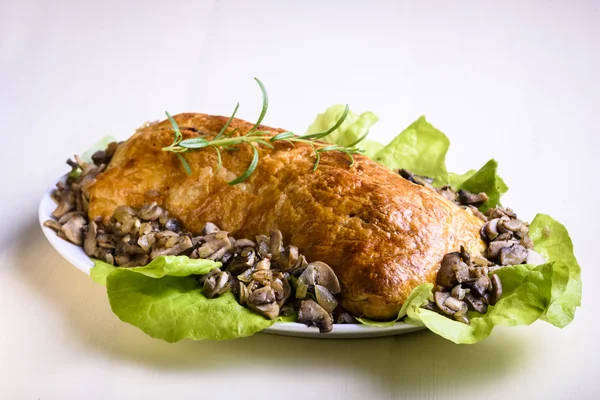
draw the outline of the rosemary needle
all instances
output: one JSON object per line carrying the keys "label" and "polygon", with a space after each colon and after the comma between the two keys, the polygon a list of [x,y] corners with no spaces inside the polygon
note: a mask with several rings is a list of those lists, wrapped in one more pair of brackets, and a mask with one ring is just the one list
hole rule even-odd
{"label": "rosemary needle", "polygon": [[237,128],[227,134],[227,129],[235,117],[239,107],[239,103],[237,103],[233,113],[217,135],[211,141],[202,137],[189,138],[184,140],[176,121],[166,112],[174,133],[174,139],[171,145],[163,148],[163,151],[174,153],[182,164],[187,174],[192,175],[192,169],[181,153],[207,147],[211,147],[216,151],[218,164],[217,169],[221,169],[222,163],[221,150],[238,150],[235,146],[246,144],[252,147],[253,157],[245,172],[235,179],[227,183],[232,186],[247,180],[256,169],[259,162],[259,153],[254,143],[273,149],[272,143],[279,141],[284,141],[291,144],[298,143],[309,144],[313,149],[315,160],[312,170],[317,170],[323,152],[337,151],[348,155],[350,162],[349,167],[353,166],[355,162],[353,155],[364,152],[356,146],[365,139],[366,134],[362,136],[352,144],[345,146],[334,145],[318,141],[332,133],[342,125],[349,113],[349,108],[347,104],[343,113],[333,126],[326,131],[297,137],[293,132],[288,131],[273,135],[269,132],[258,130],[266,115],[268,108],[268,96],[264,85],[258,78],[254,78],[260,88],[262,96],[262,109],[257,121],[245,135],[236,137],[231,136]]}

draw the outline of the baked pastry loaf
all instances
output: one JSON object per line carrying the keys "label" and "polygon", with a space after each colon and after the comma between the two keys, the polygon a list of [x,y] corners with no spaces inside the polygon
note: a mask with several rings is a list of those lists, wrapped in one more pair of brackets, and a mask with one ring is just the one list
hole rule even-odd
{"label": "baked pastry loaf", "polygon": [[[160,151],[172,143],[173,137],[170,122],[164,121],[139,130],[119,147],[109,166],[90,189],[89,213],[91,218],[109,218],[118,205],[137,207],[155,201],[183,223],[186,229],[198,234],[205,223],[210,221],[239,238],[251,238],[277,228],[283,233],[285,242],[295,245],[308,259],[326,262],[334,269],[341,283],[340,304],[354,315],[383,320],[395,317],[413,288],[424,282],[434,282],[442,256],[463,246],[477,254],[484,248],[479,236],[481,220],[429,189],[409,182],[394,172],[360,155],[355,156],[356,163],[352,168],[346,155],[336,152],[323,153],[318,169],[312,172],[314,157],[310,146],[297,143],[275,142],[275,151],[261,146],[258,166],[249,179],[232,187],[227,182],[242,174],[252,159],[252,150],[249,145],[239,145],[239,151],[223,151],[223,167],[217,171],[217,153],[211,148],[190,151],[184,155],[193,170],[190,177],[173,153]],[[228,118],[188,113],[174,116],[185,138],[201,135],[215,136]],[[237,128],[237,135],[246,133],[253,124],[237,119],[232,121],[230,128]],[[261,130],[277,133],[283,130],[260,126]]]}

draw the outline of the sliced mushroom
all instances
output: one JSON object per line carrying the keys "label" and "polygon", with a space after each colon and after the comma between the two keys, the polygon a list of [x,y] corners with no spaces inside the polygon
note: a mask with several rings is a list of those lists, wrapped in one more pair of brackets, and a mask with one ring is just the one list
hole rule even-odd
{"label": "sliced mushroom", "polygon": [[492,276],[491,274],[491,288],[489,298],[489,304],[493,306],[494,305],[499,301],[502,295],[502,284],[500,278],[497,274],[493,274]]}
{"label": "sliced mushroom", "polygon": [[182,226],[180,222],[176,219],[174,218],[169,218],[165,223],[164,225],[167,230],[175,232],[179,232],[182,230]]}
{"label": "sliced mushroom", "polygon": [[469,293],[465,295],[465,300],[468,306],[471,311],[475,311],[481,314],[485,314],[487,311],[487,307],[488,307],[486,303],[480,299]]}
{"label": "sliced mushroom", "polygon": [[[186,236],[182,236],[176,245],[172,246],[174,247],[166,248],[154,249],[151,253],[151,258],[154,259],[159,256],[164,255],[164,256],[171,255],[178,255],[191,248],[192,246],[191,239]],[[200,257],[203,258],[205,257]]]}
{"label": "sliced mushroom", "polygon": [[484,257],[478,254],[471,256],[471,260],[475,265],[480,266],[488,266],[491,264],[489,260],[488,260]]}
{"label": "sliced mushroom", "polygon": [[498,258],[500,251],[502,248],[511,246],[514,242],[508,241],[493,241],[488,245],[487,254],[487,258],[493,260]]}
{"label": "sliced mushroom", "polygon": [[303,323],[309,326],[315,326],[319,328],[320,333],[329,333],[333,328],[333,322],[329,313],[313,300],[305,300],[301,303],[298,315],[297,322]]}
{"label": "sliced mushroom", "polygon": [[150,251],[150,250],[155,243],[156,242],[155,235],[153,234],[147,234],[140,236],[137,241],[138,246],[144,250],[146,252]]}
{"label": "sliced mushroom", "polygon": [[350,313],[346,312],[341,312],[336,316],[335,321],[336,324],[354,324],[358,323],[358,322]]}
{"label": "sliced mushroom", "polygon": [[475,205],[479,206],[489,200],[489,198],[486,193],[482,192],[475,194],[465,190],[460,189],[458,193],[461,204],[470,205]]}
{"label": "sliced mushroom", "polygon": [[90,221],[88,225],[88,229],[86,233],[84,244],[84,250],[87,255],[91,257],[95,254],[96,250],[97,243],[96,239],[97,233],[97,225],[94,221]]}
{"label": "sliced mushroom", "polygon": [[244,248],[249,247],[253,248],[257,245],[251,240],[247,239],[239,239],[235,241],[234,246],[238,248]]}
{"label": "sliced mushroom", "polygon": [[289,298],[291,294],[291,286],[288,280],[284,278],[278,278],[271,283],[275,291],[275,295],[276,299],[281,307]]}
{"label": "sliced mushroom", "polygon": [[271,286],[265,286],[255,290],[249,295],[248,302],[257,305],[265,304],[269,304],[275,302],[276,298],[275,297],[275,292]]}
{"label": "sliced mushroom", "polygon": [[217,225],[213,224],[215,223],[207,222],[204,226],[202,231],[202,235],[207,235],[220,231],[220,230]]}
{"label": "sliced mushroom", "polygon": [[269,270],[271,264],[270,259],[266,258],[257,263],[255,266],[256,270]]}
{"label": "sliced mushroom", "polygon": [[[254,249],[251,247],[247,247],[232,259],[226,269],[232,273],[232,274],[237,276],[250,268],[255,265],[256,259],[256,255]],[[264,266],[264,264],[261,265]]]}
{"label": "sliced mushroom", "polygon": [[326,287],[319,285],[314,286],[315,293],[315,297],[319,305],[329,313],[332,313],[335,308],[337,307],[338,303],[330,291]]}
{"label": "sliced mushroom", "polygon": [[152,221],[156,220],[161,216],[163,212],[162,208],[158,206],[157,202],[150,203],[152,204],[142,206],[137,213],[137,216],[143,220],[148,221]]}
{"label": "sliced mushroom", "polygon": [[260,235],[256,236],[256,242],[258,246],[258,252],[261,257],[267,257],[270,251],[270,246],[269,239],[267,236],[263,235]]}
{"label": "sliced mushroom", "polygon": [[52,229],[55,231],[60,231],[61,227],[61,224],[57,222],[59,221],[53,220],[46,220],[44,223],[44,227],[47,227]]}
{"label": "sliced mushroom", "polygon": [[498,227],[499,218],[489,219],[483,226],[481,230],[481,233],[484,238],[486,238],[491,241],[495,239],[499,234]]}
{"label": "sliced mushroom", "polygon": [[468,311],[468,307],[466,303],[451,296],[445,300],[444,304],[454,312],[453,315],[457,317],[459,317],[463,315]]}
{"label": "sliced mushroom", "polygon": [[457,285],[452,289],[451,294],[454,297],[460,300],[462,300],[465,296],[467,292],[468,294],[469,289],[467,289],[463,288],[460,284],[458,285]]}
{"label": "sliced mushroom", "polygon": [[434,300],[436,305],[444,314],[449,315],[454,315],[455,311],[454,310],[450,308],[445,304],[447,299],[451,297],[450,293],[446,292],[438,292],[440,291],[434,293]]}
{"label": "sliced mushroom", "polygon": [[295,266],[298,261],[299,257],[299,252],[297,246],[289,245],[284,251],[281,255],[279,262],[280,269],[283,271],[289,271]]}
{"label": "sliced mushroom", "polygon": [[273,271],[269,270],[261,270],[259,271],[255,271],[252,275],[252,279],[257,282],[261,284],[266,285],[270,283],[273,279]]}
{"label": "sliced mushroom", "polygon": [[61,231],[68,240],[73,243],[77,245],[81,245],[83,237],[83,229],[86,223],[86,219],[79,214],[73,216],[70,220],[61,226]]}
{"label": "sliced mushroom", "polygon": [[325,263],[318,261],[307,264],[308,266],[298,279],[298,285],[320,285],[325,287],[333,294],[338,294],[341,290],[339,282],[333,270]]}
{"label": "sliced mushroom", "polygon": [[281,231],[277,230],[271,230],[270,234],[269,249],[273,261],[278,262],[282,259],[282,252],[284,251],[283,244],[283,239]]}
{"label": "sliced mushroom", "polygon": [[499,260],[501,265],[515,265],[522,264],[526,260],[528,256],[528,252],[526,248],[519,244],[515,243],[508,247],[505,247],[500,250],[499,256]]}
{"label": "sliced mushroom", "polygon": [[209,298],[213,298],[218,296],[224,293],[229,290],[230,274],[225,271],[221,271],[217,269],[214,269],[212,274],[210,274],[204,279],[203,284],[203,293],[205,297]]}
{"label": "sliced mushroom", "polygon": [[491,283],[489,278],[485,275],[483,275],[477,279],[478,280],[474,282],[470,288],[476,295],[480,297],[484,297],[486,292],[490,287]]}
{"label": "sliced mushroom", "polygon": [[462,261],[460,253],[456,252],[445,254],[442,260],[440,268],[438,272],[436,281],[438,285],[447,288],[453,288],[457,283],[469,280],[468,270],[468,266]]}
{"label": "sliced mushroom", "polygon": [[277,303],[261,304],[259,305],[249,302],[248,301],[247,306],[252,310],[259,313],[272,320],[279,316],[280,308]]}
{"label": "sliced mushroom", "polygon": [[75,209],[76,205],[75,204],[75,195],[73,191],[68,189],[61,190],[60,202],[57,207],[52,213],[52,217],[57,218],[57,219],[61,217],[65,214]]}
{"label": "sliced mushroom", "polygon": [[444,186],[438,190],[438,193],[444,197],[452,202],[456,202],[458,198],[458,196],[456,192],[454,192],[450,186]]}
{"label": "sliced mushroom", "polygon": [[219,231],[219,232],[214,233],[204,236],[205,243],[198,249],[199,258],[207,258],[214,253],[224,248],[226,252],[230,247],[230,243],[226,232]]}

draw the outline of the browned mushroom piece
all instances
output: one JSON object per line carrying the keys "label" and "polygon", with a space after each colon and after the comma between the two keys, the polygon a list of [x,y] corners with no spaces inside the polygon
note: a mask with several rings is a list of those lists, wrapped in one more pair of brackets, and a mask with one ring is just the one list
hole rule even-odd
{"label": "browned mushroom piece", "polygon": [[209,298],[213,298],[218,296],[228,291],[230,287],[229,285],[231,276],[228,272],[217,269],[213,269],[210,273],[206,275],[202,281],[203,285],[202,291],[205,297]]}
{"label": "browned mushroom piece", "polygon": [[435,303],[439,310],[441,310],[444,314],[449,315],[454,315],[455,311],[446,305],[446,301],[451,297],[450,293],[446,292],[441,292],[437,291],[434,295],[434,299]]}
{"label": "browned mushroom piece", "polygon": [[449,186],[443,186],[442,188],[438,189],[438,193],[444,197],[452,202],[456,202],[458,200],[458,196],[456,192]]}
{"label": "browned mushroom piece", "polygon": [[297,322],[303,323],[309,326],[315,326],[319,328],[320,333],[329,333],[333,328],[333,323],[331,315],[329,313],[313,300],[303,300],[300,306],[298,314]]}
{"label": "browned mushroom piece", "polygon": [[463,300],[465,296],[470,290],[468,289],[463,288],[462,285],[459,284],[452,288],[451,293],[452,296],[460,300]]}
{"label": "browned mushroom piece", "polygon": [[44,227],[47,227],[52,229],[57,232],[60,231],[61,227],[61,225],[58,221],[54,220],[46,220],[44,223]]}
{"label": "browned mushroom piece", "polygon": [[315,296],[318,304],[329,313],[332,313],[335,308],[337,307],[338,303],[331,292],[325,287],[318,284],[314,286]]}
{"label": "browned mushroom piece", "polygon": [[97,245],[97,241],[96,239],[98,227],[94,220],[89,222],[84,242],[84,250],[87,255],[91,257],[95,255]]}
{"label": "browned mushroom piece", "polygon": [[[226,251],[230,248],[230,243],[227,232],[222,231],[218,231],[204,236],[203,239],[205,242],[202,246],[198,248],[198,252],[199,258],[207,258],[216,252],[221,250],[224,253]],[[226,250],[222,250],[223,248]]]}
{"label": "browned mushroom piece", "polygon": [[487,254],[487,258],[493,260],[497,259],[500,253],[501,249],[507,247],[511,246],[514,242],[508,241],[493,241],[488,245]]}
{"label": "browned mushroom piece", "polygon": [[358,322],[350,313],[346,312],[341,312],[336,316],[335,321],[336,324],[357,324]]}
{"label": "browned mushroom piece", "polygon": [[157,202],[150,203],[152,204],[142,206],[138,211],[137,214],[138,217],[145,221],[153,221],[158,219],[163,213],[163,209],[159,206],[158,206]]}
{"label": "browned mushroom piece", "polygon": [[247,306],[252,310],[259,313],[272,320],[279,316],[280,308],[277,303],[260,304],[258,305],[247,301]]}
{"label": "browned mushroom piece", "polygon": [[175,218],[169,218],[165,223],[164,225],[167,230],[175,232],[180,232],[183,228],[181,223]]}
{"label": "browned mushroom piece", "polygon": [[470,284],[469,283],[469,287],[473,293],[480,297],[484,297],[491,284],[490,280],[487,275],[483,275],[477,279],[474,283]]}
{"label": "browned mushroom piece", "polygon": [[452,288],[457,284],[469,280],[469,274],[468,265],[462,261],[460,253],[456,252],[445,254],[442,260],[440,268],[438,272],[436,281],[438,285],[447,288]]}
{"label": "browned mushroom piece", "polygon": [[256,235],[257,250],[260,256],[262,257],[266,257],[269,255],[270,251],[270,238],[265,235],[258,235],[257,237]]}
{"label": "browned mushroom piece", "polygon": [[269,270],[271,265],[270,259],[266,258],[256,263],[255,268],[257,270]]}
{"label": "browned mushroom piece", "polygon": [[235,241],[234,246],[238,248],[243,248],[241,249],[248,247],[254,248],[256,245],[252,240],[246,239],[239,239]]}
{"label": "browned mushroom piece", "polygon": [[498,226],[499,218],[495,218],[487,221],[483,226],[481,232],[482,237],[491,241],[495,239],[500,233],[498,230]]}
{"label": "browned mushroom piece", "polygon": [[490,278],[491,282],[491,288],[489,298],[489,304],[493,306],[494,305],[499,301],[502,295],[502,285],[500,277],[496,274],[492,274]]}
{"label": "browned mushroom piece", "polygon": [[298,286],[307,285],[320,285],[328,289],[333,294],[338,294],[341,290],[339,282],[333,270],[325,263],[317,261],[308,264],[308,265],[297,281]]}
{"label": "browned mushroom piece", "polygon": [[282,259],[282,252],[284,251],[283,244],[283,239],[281,231],[277,230],[271,230],[270,234],[269,243],[269,252],[272,257],[272,261],[279,263]]}
{"label": "browned mushroom piece", "polygon": [[471,311],[475,311],[481,314],[485,314],[487,311],[487,304],[482,300],[469,293],[468,292],[465,296],[465,302],[467,303],[468,307]]}
{"label": "browned mushroom piece", "polygon": [[514,243],[508,247],[504,247],[500,250],[499,255],[499,261],[501,265],[515,265],[522,264],[526,260],[528,256],[528,252],[526,248],[518,243]]}
{"label": "browned mushroom piece", "polygon": [[[226,269],[231,272],[235,276],[236,276],[253,267],[256,261],[256,255],[255,250],[251,247],[246,247],[237,255],[230,261]],[[261,264],[261,269],[265,269],[265,263]]]}
{"label": "browned mushroom piece", "polygon": [[202,235],[207,235],[220,231],[219,227],[213,223],[209,222],[207,222],[204,226],[202,231]]}
{"label": "browned mushroom piece", "polygon": [[286,247],[280,258],[279,263],[282,271],[289,271],[295,267],[299,259],[299,252],[296,246],[291,245]]}
{"label": "browned mushroom piece", "polygon": [[83,242],[83,229],[86,223],[86,219],[82,216],[76,213],[69,221],[62,225],[60,230],[69,241],[77,245],[81,245]]}
{"label": "browned mushroom piece", "polygon": [[289,298],[291,294],[291,287],[287,279],[283,278],[277,278],[272,281],[271,284],[275,294],[275,299],[281,307]]}
{"label": "browned mushroom piece", "polygon": [[258,305],[274,303],[276,301],[275,292],[271,286],[265,286],[255,290],[249,295],[248,302]]}
{"label": "browned mushroom piece", "polygon": [[475,194],[470,192],[462,189],[458,191],[460,203],[466,205],[473,205],[480,206],[490,199],[489,198],[486,193],[482,192]]}
{"label": "browned mushroom piece", "polygon": [[60,202],[57,206],[57,208],[52,212],[51,216],[57,219],[61,217],[67,213],[75,209],[76,206],[75,201],[75,194],[72,190],[68,189],[62,189],[60,197]]}
{"label": "browned mushroom piece", "polygon": [[159,256],[178,255],[186,250],[190,249],[193,246],[191,240],[188,236],[181,236],[175,245],[171,247],[166,247],[155,249],[151,252],[151,259],[154,259]]}

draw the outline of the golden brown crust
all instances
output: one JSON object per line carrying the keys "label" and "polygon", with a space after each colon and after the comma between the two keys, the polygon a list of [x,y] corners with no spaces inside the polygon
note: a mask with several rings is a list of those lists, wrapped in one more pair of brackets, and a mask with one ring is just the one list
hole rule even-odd
{"label": "golden brown crust", "polygon": [[[332,152],[324,153],[318,169],[312,172],[313,157],[311,148],[306,145],[277,142],[275,151],[261,147],[258,167],[248,180],[234,187],[226,183],[246,170],[252,156],[250,145],[244,145],[236,152],[223,151],[223,168],[218,171],[215,149],[201,149],[184,154],[194,173],[188,177],[175,155],[160,150],[172,142],[173,134],[169,121],[163,122],[140,130],[119,148],[106,172],[100,175],[90,190],[89,216],[108,218],[118,205],[137,207],[154,200],[183,222],[186,228],[193,232],[200,232],[205,222],[211,221],[237,237],[251,237],[277,229],[282,231],[285,242],[295,244],[308,259],[325,261],[334,269],[341,282],[340,304],[355,315],[376,319],[388,319],[396,315],[413,288],[424,282],[434,282],[443,254],[458,250],[461,244],[477,253],[484,246],[479,237],[480,220],[429,189],[411,183],[392,171],[362,156],[355,156],[356,163],[351,169],[346,155]],[[181,114],[175,117],[185,138],[201,134],[216,135],[227,118],[198,114]],[[247,132],[252,125],[242,120],[234,120],[230,127],[239,129],[237,134]],[[159,197],[148,197],[148,190],[158,190]],[[260,128],[276,133],[282,130],[265,127]]]}

